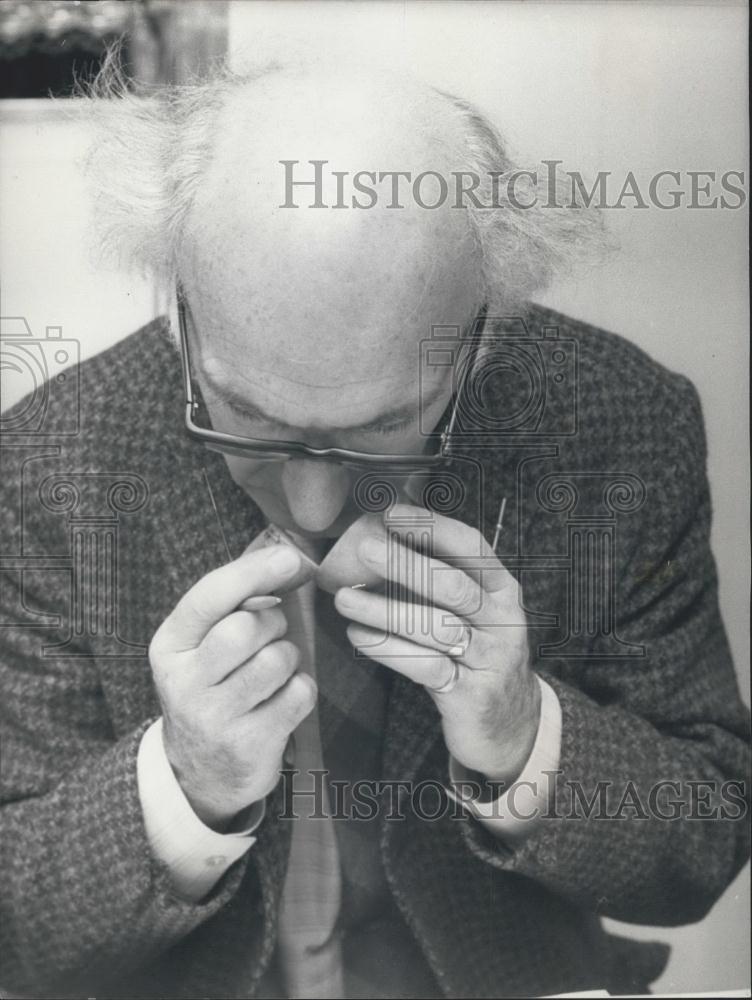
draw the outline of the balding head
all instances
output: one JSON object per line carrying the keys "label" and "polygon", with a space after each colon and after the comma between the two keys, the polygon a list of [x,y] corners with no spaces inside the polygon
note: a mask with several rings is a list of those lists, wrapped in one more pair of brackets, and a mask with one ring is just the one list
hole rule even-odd
{"label": "balding head", "polygon": [[[425,442],[420,429],[439,421],[452,392],[450,377],[437,366],[419,401],[419,341],[437,324],[465,328],[485,301],[493,312],[513,308],[546,282],[553,268],[592,223],[592,213],[505,204],[489,211],[437,197],[428,184],[421,198],[383,195],[374,200],[353,198],[354,179],[361,173],[444,177],[460,172],[484,178],[483,204],[488,204],[492,176],[513,170],[496,132],[475,109],[426,85],[382,70],[314,65],[270,68],[240,77],[228,75],[142,101],[105,75],[106,109],[92,167],[103,195],[98,205],[111,248],[159,273],[181,280],[188,304],[199,381],[215,428],[249,436],[383,453],[420,451]],[[341,467],[298,460],[265,467],[228,457],[231,473],[272,519],[290,527],[336,535],[354,515],[347,507],[351,481]],[[315,178],[313,161],[325,161],[317,191],[288,184]],[[131,168],[125,177],[121,169],[124,152]]]}
{"label": "balding head", "polygon": [[346,86],[337,74],[273,74],[235,89],[217,118],[215,146],[186,224],[186,238],[178,262],[207,362],[238,389],[245,387],[268,412],[293,428],[346,427],[373,419],[388,401],[408,402],[416,393],[418,341],[429,334],[431,323],[467,325],[479,307],[480,256],[465,212],[447,205],[427,211],[408,199],[403,209],[390,209],[387,197],[366,210],[310,207],[317,192],[301,187],[297,208],[285,207],[285,168],[280,161],[299,160],[301,179],[315,175],[309,160],[328,161],[321,173],[324,205],[337,204],[336,171],[351,177],[362,170],[439,171],[447,174],[458,166],[448,150],[458,143],[457,117],[446,101],[427,88],[399,88],[393,80],[369,77]]}

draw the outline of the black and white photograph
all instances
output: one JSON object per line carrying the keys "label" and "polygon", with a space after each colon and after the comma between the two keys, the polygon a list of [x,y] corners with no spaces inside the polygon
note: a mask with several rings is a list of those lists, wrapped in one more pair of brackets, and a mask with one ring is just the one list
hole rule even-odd
{"label": "black and white photograph", "polygon": [[5,1000],[426,1000],[430,998],[751,996],[750,990],[750,595],[748,3],[724,0],[0,0],[0,999]]}

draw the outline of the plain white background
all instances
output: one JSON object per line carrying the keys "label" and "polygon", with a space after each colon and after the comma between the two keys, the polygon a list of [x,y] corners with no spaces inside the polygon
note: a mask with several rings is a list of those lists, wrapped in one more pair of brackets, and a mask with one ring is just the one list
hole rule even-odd
{"label": "plain white background", "polygon": [[[316,48],[330,53],[361,48],[477,103],[504,133],[513,150],[529,162],[553,158],[589,176],[606,169],[621,177],[632,169],[640,181],[660,170],[743,170],[748,177],[747,147],[746,6],[741,4],[545,3],[432,3],[236,2],[230,4],[230,58],[236,68],[280,48]],[[745,210],[610,211],[606,215],[621,248],[603,268],[571,276],[546,294],[545,301],[558,309],[631,338],[662,363],[689,376],[699,388],[705,412],[715,515],[713,544],[720,571],[722,607],[745,697],[749,698],[748,390],[747,214]],[[137,278],[100,270],[93,259],[91,220],[78,164],[86,140],[85,131],[42,102],[6,102],[2,110],[0,186],[2,315],[24,315],[39,336],[47,325],[63,325],[64,335],[80,339],[83,357],[93,354],[135,329],[163,306],[156,290]],[[746,870],[702,924],[680,929],[618,927],[619,932],[670,941],[675,949],[669,967],[654,989],[673,992],[739,988],[749,984],[749,874]],[[8,385],[2,407],[12,402],[13,385]]]}

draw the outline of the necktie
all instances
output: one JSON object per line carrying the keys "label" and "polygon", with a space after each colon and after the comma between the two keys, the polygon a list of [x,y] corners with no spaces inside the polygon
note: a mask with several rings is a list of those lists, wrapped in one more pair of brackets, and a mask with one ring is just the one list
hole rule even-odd
{"label": "necktie", "polygon": [[[303,794],[292,800],[299,817],[294,820],[290,858],[283,892],[278,937],[279,966],[288,997],[333,999],[344,997],[342,960],[340,938],[335,932],[342,896],[340,865],[335,831],[331,819],[311,818],[315,804],[310,796]],[[283,598],[282,608],[288,619],[287,638],[298,646],[301,652],[300,669],[316,677],[315,646],[315,584],[310,581]],[[293,779],[293,791],[305,793],[313,790],[314,780],[310,772],[323,768],[317,706],[295,731],[294,769],[299,772]],[[315,559],[311,546],[296,538],[296,542]],[[329,807],[326,801],[317,805],[328,814]]]}

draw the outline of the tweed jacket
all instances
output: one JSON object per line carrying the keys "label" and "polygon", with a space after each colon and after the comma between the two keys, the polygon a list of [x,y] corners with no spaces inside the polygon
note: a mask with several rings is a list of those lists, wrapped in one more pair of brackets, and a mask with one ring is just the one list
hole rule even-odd
{"label": "tweed jacket", "polygon": [[[557,326],[575,375],[576,399],[548,383],[544,422],[520,434],[513,427],[464,456],[462,504],[451,513],[491,535],[501,497],[507,498],[501,557],[522,582],[536,668],[554,689],[562,706],[563,728],[555,811],[515,848],[505,846],[469,815],[382,821],[381,854],[391,892],[446,996],[525,996],[588,988],[643,990],[666,963],[665,945],[632,943],[605,933],[601,916],[658,926],[701,920],[743,864],[749,850],[742,782],[747,776],[748,717],[740,699],[718,607],[715,569],[709,546],[710,508],[702,415],[694,388],[621,338],[533,306],[528,318],[531,333]],[[255,845],[199,904],[178,899],[146,840],[136,781],[136,754],[143,731],[160,714],[147,656],[150,637],[184,592],[227,557],[203,476],[209,474],[230,548],[237,555],[265,524],[259,509],[231,480],[222,459],[185,436],[179,358],[163,321],[157,321],[45,387],[43,416],[33,424],[29,400],[15,408],[3,439],[0,654],[2,723],[0,983],[7,991],[46,996],[253,997],[275,946],[278,910],[290,839],[290,822],[280,818],[279,787],[272,795]],[[425,690],[398,676],[393,686],[383,740],[383,774],[404,780],[448,779],[439,716]],[[586,568],[601,567],[593,613],[583,595]]]}

